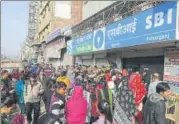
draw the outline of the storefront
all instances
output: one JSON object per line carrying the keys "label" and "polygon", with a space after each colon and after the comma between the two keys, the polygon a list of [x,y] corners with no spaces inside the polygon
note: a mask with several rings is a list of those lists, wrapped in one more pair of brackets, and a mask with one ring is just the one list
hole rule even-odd
{"label": "storefront", "polygon": [[127,18],[123,19],[111,24],[105,26],[105,27],[92,31],[77,38],[72,38],[72,53],[75,57],[82,58],[79,56],[84,56],[90,54],[92,57],[83,61],[82,60],[78,61],[77,62],[75,58],[75,63],[81,62],[88,65],[88,64],[93,62],[93,65],[108,65],[112,63],[116,63],[119,68],[125,67],[130,69],[131,68],[138,67],[140,71],[148,70],[152,72],[150,73],[157,72],[161,74],[159,75],[163,75],[164,65],[164,49],[170,47],[175,47],[179,39],[178,30],[179,30],[178,21],[179,14],[177,12],[177,4],[176,0],[171,2],[164,2],[154,7]]}
{"label": "storefront", "polygon": [[52,64],[56,69],[58,66],[65,65],[63,66],[68,65],[72,65],[73,63],[73,56],[67,54],[67,44],[66,42],[71,38],[68,36],[63,35],[61,30],[63,29],[59,29],[55,31],[50,34],[46,39],[46,46],[44,52],[45,63],[47,63]]}

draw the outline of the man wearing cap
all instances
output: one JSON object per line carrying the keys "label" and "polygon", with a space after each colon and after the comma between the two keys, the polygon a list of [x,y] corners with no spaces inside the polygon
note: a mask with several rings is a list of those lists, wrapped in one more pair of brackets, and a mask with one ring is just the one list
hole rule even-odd
{"label": "man wearing cap", "polygon": [[26,108],[27,120],[29,124],[32,122],[32,111],[34,111],[33,120],[33,124],[37,124],[38,123],[38,119],[40,114],[40,103],[41,97],[44,92],[44,90],[42,84],[38,81],[36,79],[36,74],[31,74],[30,77],[30,82],[28,83],[27,90],[27,95]]}

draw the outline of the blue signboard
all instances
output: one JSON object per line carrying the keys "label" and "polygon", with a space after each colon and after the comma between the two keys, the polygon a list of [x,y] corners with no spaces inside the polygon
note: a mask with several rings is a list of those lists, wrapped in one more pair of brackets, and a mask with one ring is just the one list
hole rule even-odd
{"label": "blue signboard", "polygon": [[68,55],[72,55],[72,46],[73,40],[69,40],[68,42],[67,40],[67,53]]}
{"label": "blue signboard", "polygon": [[155,7],[142,12],[136,15],[129,17],[125,19],[106,26],[105,45],[105,49],[109,49],[116,48],[131,46],[157,42],[175,40],[176,38],[176,30],[177,2],[166,2],[156,7]]}
{"label": "blue signboard", "polygon": [[49,43],[50,42],[57,37],[61,35],[61,29],[59,28],[57,29],[48,35],[46,39],[46,43]]}
{"label": "blue signboard", "polygon": [[105,48],[105,27],[102,28],[97,30],[96,29],[93,33],[94,35],[93,42],[93,51],[95,51],[104,50]]}

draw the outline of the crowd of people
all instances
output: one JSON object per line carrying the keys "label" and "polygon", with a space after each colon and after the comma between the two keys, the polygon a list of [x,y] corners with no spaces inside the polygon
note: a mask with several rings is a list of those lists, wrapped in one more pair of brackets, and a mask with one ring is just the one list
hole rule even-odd
{"label": "crowd of people", "polygon": [[[170,88],[168,84],[160,80],[160,75],[157,73],[152,74],[152,81],[146,71],[140,74],[138,70],[134,68],[133,72],[129,72],[125,69],[120,70],[112,66],[106,67],[94,67],[81,65],[69,66],[60,66],[56,69],[51,65],[38,65],[40,64],[30,67],[26,67],[23,71],[19,72],[18,69],[10,75],[7,70],[2,70],[1,73],[2,78],[1,83],[2,94],[1,114],[7,115],[16,109],[21,111],[13,117],[12,124],[25,124],[25,120],[29,124],[102,124],[167,124],[165,114],[167,98],[170,93]],[[42,102],[45,106],[45,113],[41,114],[41,108]],[[1,123],[5,124],[5,121]]]}

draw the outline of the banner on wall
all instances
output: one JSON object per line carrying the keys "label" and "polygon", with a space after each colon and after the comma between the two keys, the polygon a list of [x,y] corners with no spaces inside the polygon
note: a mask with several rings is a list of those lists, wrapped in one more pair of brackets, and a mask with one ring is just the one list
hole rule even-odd
{"label": "banner on wall", "polygon": [[72,48],[73,54],[78,54],[92,52],[93,48],[93,32],[89,32],[91,33],[88,33],[84,35],[79,38],[73,40]]}
{"label": "banner on wall", "polygon": [[124,47],[139,45],[163,41],[168,41],[177,39],[176,38],[176,30],[177,2],[175,1],[171,2],[166,2],[153,8],[149,9],[138,14],[127,18],[114,23],[106,26],[106,34],[105,41],[106,39],[105,48],[108,49]]}
{"label": "banner on wall", "polygon": [[168,48],[165,50],[165,54],[164,67],[164,80],[169,81],[178,82],[179,84],[179,48]]}
{"label": "banner on wall", "polygon": [[165,52],[164,67],[164,80],[167,81],[170,86],[171,90],[174,93],[170,96],[172,97],[169,99],[170,104],[174,104],[175,102],[179,102],[179,48],[167,48],[166,50],[165,48]]}

